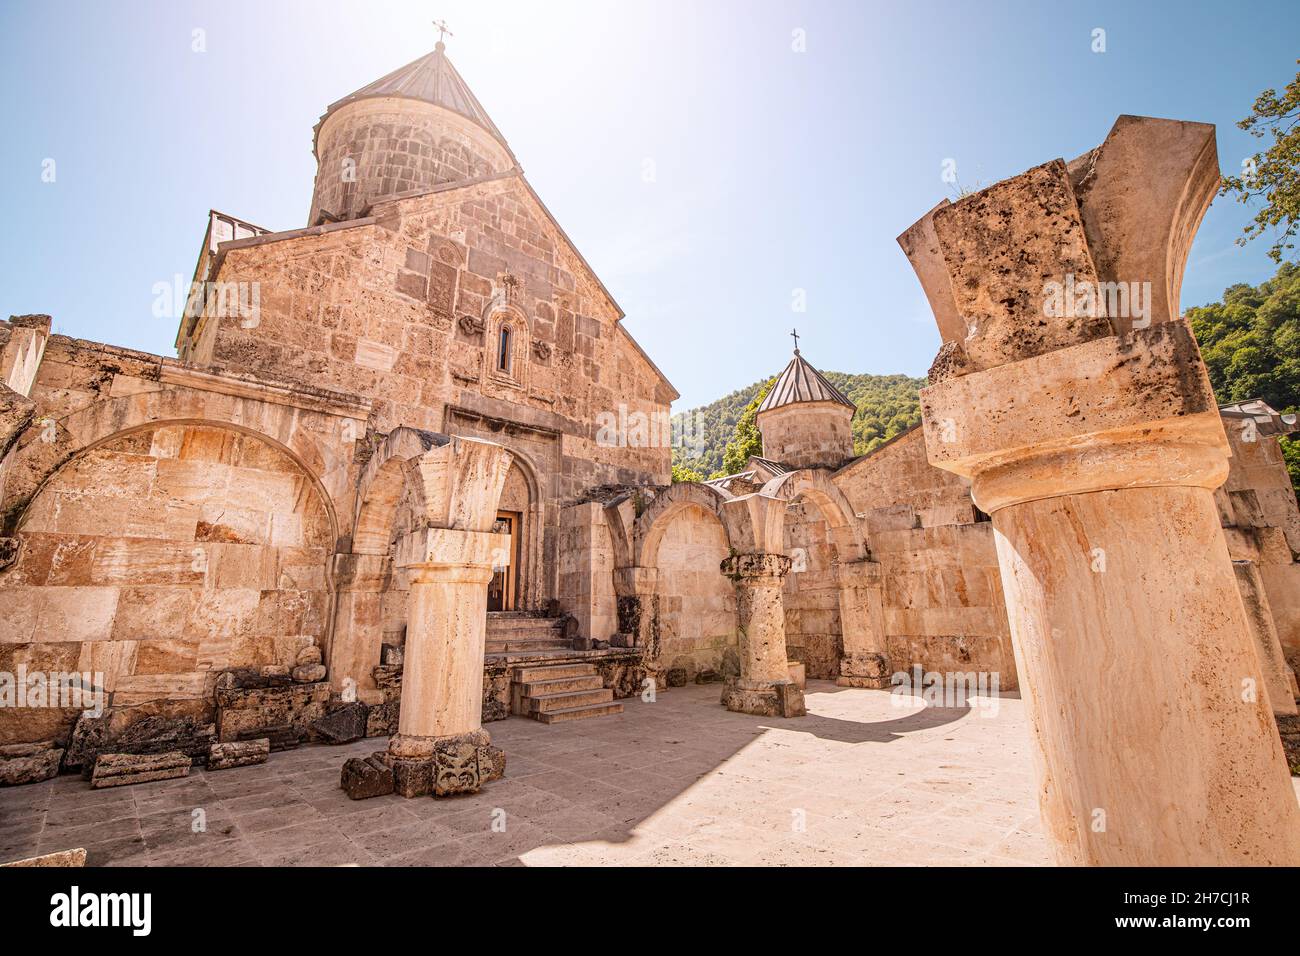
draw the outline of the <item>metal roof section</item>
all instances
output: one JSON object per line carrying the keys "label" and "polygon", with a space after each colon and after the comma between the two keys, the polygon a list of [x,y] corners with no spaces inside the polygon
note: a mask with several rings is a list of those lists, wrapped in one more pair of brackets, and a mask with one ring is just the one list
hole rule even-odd
{"label": "metal roof section", "polygon": [[758,408],[759,413],[797,403],[814,402],[834,402],[855,410],[856,406],[815,368],[802,357],[797,347],[793,357]]}
{"label": "metal roof section", "polygon": [[315,127],[313,147],[315,152],[315,140],[324,121],[337,109],[356,100],[380,97],[398,97],[419,100],[448,110],[468,119],[488,132],[513,156],[506,139],[446,56],[444,43],[439,41],[432,52],[397,69],[331,104]]}
{"label": "metal roof section", "polygon": [[1254,420],[1256,433],[1263,436],[1287,436],[1300,432],[1300,416],[1294,413],[1284,414],[1278,412],[1261,399],[1253,399],[1240,402],[1220,405],[1219,409],[1222,417],[1237,420]]}

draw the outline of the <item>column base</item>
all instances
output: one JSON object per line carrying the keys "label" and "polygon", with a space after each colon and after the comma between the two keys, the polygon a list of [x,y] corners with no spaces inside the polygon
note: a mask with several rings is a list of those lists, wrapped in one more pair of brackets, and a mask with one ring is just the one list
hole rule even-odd
{"label": "column base", "polygon": [[846,655],[840,662],[840,674],[836,679],[837,686],[877,689],[888,689],[892,683],[889,661],[884,655],[878,654]]}
{"label": "column base", "polygon": [[354,800],[393,793],[409,798],[433,795],[443,797],[477,792],[483,784],[499,779],[505,774],[506,754],[501,748],[491,745],[489,735],[484,729],[463,734],[431,738],[397,735],[393,737],[387,751],[379,752],[366,759],[353,758],[344,765],[340,785]]}
{"label": "column base", "polygon": [[806,715],[806,710],[803,691],[793,681],[765,682],[731,679],[726,682],[721,698],[722,705],[730,711],[760,716],[793,718]]}

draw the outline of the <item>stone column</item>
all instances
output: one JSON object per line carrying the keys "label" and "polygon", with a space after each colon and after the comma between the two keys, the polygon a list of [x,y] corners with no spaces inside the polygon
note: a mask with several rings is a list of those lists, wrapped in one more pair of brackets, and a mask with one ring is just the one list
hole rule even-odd
{"label": "stone column", "polygon": [[[965,336],[947,338],[921,398],[927,449],[932,464],[972,479],[973,501],[992,517],[1012,637],[1031,729],[1045,832],[1060,863],[1102,865],[1300,865],[1300,813],[1265,695],[1242,693],[1264,683],[1212,494],[1228,473],[1228,446],[1196,341],[1178,314],[1178,286],[1191,239],[1219,180],[1211,126],[1121,116],[1104,145],[1071,165],[1057,160],[930,213],[931,237],[908,250],[936,309],[959,316]],[[1122,282],[1131,298],[1100,300],[1109,282]]]}
{"label": "stone column", "polygon": [[386,555],[356,554],[335,554],[334,575],[336,593],[335,624],[330,646],[328,664],[331,689],[337,693],[346,692],[350,680],[358,698],[368,703],[376,702],[368,698],[379,696],[372,671],[381,662],[383,593],[391,581],[391,558]]}
{"label": "stone column", "polygon": [[792,562],[785,554],[750,553],[730,556],[721,563],[721,570],[736,586],[738,630],[741,673],[739,678],[728,680],[721,701],[728,710],[764,716],[797,717],[805,714],[803,693],[789,677],[785,634],[782,584]]}
{"label": "stone column", "polygon": [[883,689],[890,686],[891,673],[885,646],[880,563],[868,560],[840,562],[836,565],[843,649],[837,686]]}
{"label": "stone column", "polygon": [[405,796],[442,795],[476,791],[482,783],[499,777],[504,769],[504,753],[490,745],[490,736],[481,727],[487,588],[493,574],[494,554],[509,537],[483,532],[430,528],[410,534],[399,542],[397,565],[410,571],[410,591],[399,727],[388,748],[389,762],[394,771],[396,789]]}
{"label": "stone column", "polygon": [[[498,444],[399,428],[388,437],[369,467],[371,494],[361,502],[370,541],[385,541],[394,521],[393,512],[384,510],[405,501],[407,526],[414,529],[397,540],[394,564],[409,572],[410,586],[398,732],[390,740],[387,751],[364,760],[355,757],[344,766],[340,784],[356,799],[393,791],[408,797],[472,792],[504,773],[505,756],[482,728],[487,586],[494,567],[509,553],[510,536],[490,533],[512,456]],[[367,512],[372,497],[382,506]]]}

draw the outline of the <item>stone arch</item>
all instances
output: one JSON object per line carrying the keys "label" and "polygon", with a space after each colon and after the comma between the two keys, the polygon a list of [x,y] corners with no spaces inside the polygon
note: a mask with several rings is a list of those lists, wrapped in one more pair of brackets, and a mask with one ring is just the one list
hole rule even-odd
{"label": "stone arch", "polygon": [[694,507],[715,517],[722,526],[730,548],[731,534],[721,508],[722,504],[730,498],[725,492],[707,485],[694,482],[680,482],[672,485],[655,499],[635,520],[632,530],[630,554],[634,566],[655,567],[658,549],[665,532],[675,517],[688,508]]}
{"label": "stone arch", "polygon": [[397,505],[409,486],[411,493],[417,496],[421,507],[426,507],[423,482],[414,479],[417,466],[415,460],[432,448],[447,444],[450,440],[449,436],[402,426],[389,433],[365,467],[359,479],[356,501],[356,512],[351,550],[353,554],[388,555],[391,545]]}
{"label": "stone arch", "polygon": [[408,615],[409,576],[401,561],[403,540],[431,528],[475,534],[487,532],[493,523],[499,496],[515,456],[494,443],[401,426],[387,434],[363,470],[357,485],[355,529],[351,552],[337,556],[341,570],[334,637],[330,650],[330,678],[335,683],[350,677],[361,691],[374,691],[373,668],[379,663],[384,633],[403,634]]}
{"label": "stone arch", "polygon": [[[736,593],[733,585],[721,572],[721,563],[731,554],[731,533],[722,506],[730,497],[716,489],[696,483],[676,483],[658,496],[632,524],[631,551],[638,568],[650,569],[644,579],[654,620],[647,632],[653,638],[648,644],[657,669],[681,668],[690,677],[705,670],[734,675],[739,671],[736,626]],[[641,613],[646,614],[643,593]]]}
{"label": "stone arch", "polygon": [[[503,497],[511,487],[513,474],[519,475],[526,491],[527,500],[523,509],[524,519],[523,538],[519,548],[522,567],[518,569],[522,586],[518,590],[518,609],[540,608],[550,588],[544,578],[544,554],[545,505],[537,466],[530,457],[511,448],[511,464],[503,491]],[[517,510],[506,506],[505,498],[498,506],[504,510]]]}
{"label": "stone arch", "polygon": [[762,489],[762,494],[794,502],[802,497],[814,503],[831,530],[839,559],[846,562],[868,558],[869,550],[852,507],[842,492],[822,469],[805,469],[780,475],[767,482]]}
{"label": "stone arch", "polygon": [[[323,489],[288,449],[254,430],[212,420],[171,419],[135,425],[88,441],[73,454],[69,435],[64,434],[64,458],[13,518],[20,547],[0,581],[0,602],[8,611],[11,645],[0,649],[0,670],[22,662],[34,668],[101,672],[114,709],[164,703],[178,711],[210,718],[215,677],[225,668],[292,667],[307,647],[327,645],[333,616],[330,562],[338,530]],[[39,730],[48,718],[37,714],[28,725]],[[52,714],[49,720],[71,719],[67,714]]]}
{"label": "stone arch", "polygon": [[219,392],[176,387],[101,400],[57,420],[38,417],[19,440],[8,470],[0,516],[0,533],[13,534],[29,506],[45,484],[78,455],[123,434],[166,424],[214,425],[252,435],[289,456],[314,483],[322,495],[337,537],[343,531],[339,522],[340,503],[347,500],[348,472],[354,437],[364,431],[364,420]]}
{"label": "stone arch", "polygon": [[[805,469],[778,476],[764,485],[764,492],[789,502],[783,529],[783,550],[795,560],[782,586],[787,645],[791,659],[804,663],[808,677],[839,680],[846,662],[852,669],[863,664],[863,648],[879,653],[883,611],[879,605],[879,581],[875,578],[874,591],[861,585],[869,578],[869,551],[853,510],[842,492],[822,469]],[[812,513],[793,507],[805,502],[812,504]],[[859,686],[879,686],[874,682]]]}

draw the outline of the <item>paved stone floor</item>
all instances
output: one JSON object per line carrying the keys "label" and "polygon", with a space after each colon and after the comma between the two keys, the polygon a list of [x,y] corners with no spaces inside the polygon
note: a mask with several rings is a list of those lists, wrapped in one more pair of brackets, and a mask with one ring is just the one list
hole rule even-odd
{"label": "paved stone floor", "polygon": [[315,746],[273,755],[265,765],[208,773],[197,769],[186,779],[95,792],[76,775],[0,791],[0,861],[85,845],[90,865],[621,865],[730,864],[844,865],[1045,864],[1050,859],[1038,825],[1023,704],[1016,698],[1001,698],[996,717],[976,709],[931,709],[882,691],[847,689],[816,680],[808,685],[809,716],[791,721],[731,714],[718,705],[719,686],[692,686],[663,693],[654,704],[632,699],[621,716],[549,726],[516,717],[487,726],[508,755],[507,777],[475,795],[444,800],[391,797],[351,802],[337,786],[344,758],[383,749],[382,738],[340,747]]}

